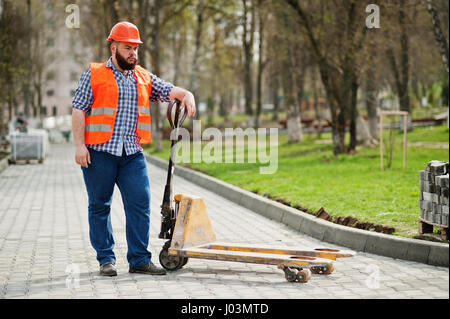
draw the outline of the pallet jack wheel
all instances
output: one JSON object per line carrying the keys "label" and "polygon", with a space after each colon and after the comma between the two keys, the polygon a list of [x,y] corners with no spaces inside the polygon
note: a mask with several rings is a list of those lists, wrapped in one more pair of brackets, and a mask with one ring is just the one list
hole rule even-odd
{"label": "pallet jack wheel", "polygon": [[296,275],[295,271],[290,270],[289,268],[285,268],[284,270],[283,268],[285,275],[285,277],[288,282],[295,282],[297,278],[297,273]]}
{"label": "pallet jack wheel", "polygon": [[167,241],[164,245],[159,255],[159,261],[162,267],[166,269],[166,270],[173,271],[180,269],[187,263],[188,259],[189,258],[177,255],[171,255],[167,252],[170,246],[170,241]]}
{"label": "pallet jack wheel", "polygon": [[183,262],[180,268],[187,264],[187,263],[189,259],[187,257],[183,257]]}
{"label": "pallet jack wheel", "polygon": [[282,268],[285,274],[285,277],[288,282],[295,282],[304,283],[308,282],[312,275],[311,271],[308,269],[297,269],[299,270],[293,269],[292,270],[288,267],[283,267],[285,268]]}
{"label": "pallet jack wheel", "polygon": [[297,281],[300,283],[304,283],[308,282],[312,275],[311,270],[307,269],[303,269],[298,271],[296,277],[297,277],[296,280]]}
{"label": "pallet jack wheel", "polygon": [[314,274],[328,275],[332,273],[334,270],[334,264],[329,264],[326,266],[311,267],[311,272]]}

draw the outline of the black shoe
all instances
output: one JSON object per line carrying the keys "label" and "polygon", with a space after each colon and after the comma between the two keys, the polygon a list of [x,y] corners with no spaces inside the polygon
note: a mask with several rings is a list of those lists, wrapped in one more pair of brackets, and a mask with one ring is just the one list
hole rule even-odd
{"label": "black shoe", "polygon": [[100,275],[103,276],[117,276],[117,273],[116,268],[114,263],[110,262],[107,262],[100,265]]}
{"label": "black shoe", "polygon": [[136,273],[154,275],[164,275],[166,274],[166,270],[162,268],[160,268],[156,266],[151,262],[150,262],[147,264],[142,266],[138,266],[134,268],[130,268],[129,271],[131,273]]}

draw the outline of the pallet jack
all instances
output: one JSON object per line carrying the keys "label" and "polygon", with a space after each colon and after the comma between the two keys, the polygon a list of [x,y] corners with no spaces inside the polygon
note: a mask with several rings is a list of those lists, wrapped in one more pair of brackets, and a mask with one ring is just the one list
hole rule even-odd
{"label": "pallet jack", "polygon": [[172,201],[172,179],[174,171],[175,146],[178,141],[178,131],[187,115],[179,100],[172,100],[169,105],[167,111],[167,117],[175,137],[171,136],[171,149],[167,177],[161,209],[161,230],[158,238],[167,239],[159,255],[160,265],[171,272],[180,269],[187,263],[189,258],[193,258],[274,265],[283,270],[287,281],[292,282],[306,283],[311,278],[312,273],[326,275],[331,274],[334,270],[334,261],[338,258],[355,256],[355,252],[324,248],[318,248],[311,250],[306,250],[299,248],[291,248],[217,242],[203,199],[197,196],[177,193]]}

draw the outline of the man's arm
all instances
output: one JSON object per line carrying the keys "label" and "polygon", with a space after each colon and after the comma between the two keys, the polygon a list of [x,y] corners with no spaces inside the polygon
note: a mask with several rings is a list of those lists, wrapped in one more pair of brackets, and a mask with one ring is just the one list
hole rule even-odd
{"label": "man's arm", "polygon": [[90,163],[90,155],[85,143],[85,138],[84,134],[85,130],[85,113],[90,109],[93,102],[93,97],[90,82],[90,68],[83,73],[83,74],[78,85],[75,95],[72,102],[72,128],[75,146],[76,148],[75,159],[76,163],[87,168]]}
{"label": "man's arm", "polygon": [[87,168],[89,163],[91,163],[90,159],[90,155],[88,150],[85,144],[85,112],[79,109],[73,108],[72,111],[72,126],[74,141],[76,149],[75,158],[76,163]]}
{"label": "man's arm", "polygon": [[186,107],[187,113],[189,117],[194,116],[196,112],[196,108],[195,99],[192,93],[185,89],[177,87],[170,83],[164,81],[158,77],[151,73],[150,74],[152,82],[152,86],[150,98],[150,102],[157,102],[155,101],[164,102],[169,102],[175,98],[181,101],[181,106]]}
{"label": "man's arm", "polygon": [[185,107],[187,111],[188,117],[191,117],[195,115],[196,111],[196,107],[194,95],[189,91],[185,89],[178,87],[174,86],[170,92],[170,100],[177,99],[181,101],[181,107]]}

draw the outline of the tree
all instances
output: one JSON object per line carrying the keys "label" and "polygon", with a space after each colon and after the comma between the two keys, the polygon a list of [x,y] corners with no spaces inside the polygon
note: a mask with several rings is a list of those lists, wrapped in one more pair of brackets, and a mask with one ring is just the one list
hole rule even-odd
{"label": "tree", "polygon": [[[189,4],[189,1],[170,1],[154,0],[150,2],[146,0],[143,2],[139,0],[139,7],[144,10],[139,12],[140,27],[143,28],[141,32],[144,39],[149,39],[150,44],[146,48],[150,54],[152,71],[156,76],[161,76],[161,39],[166,25],[179,14],[184,11]],[[161,134],[162,124],[160,116],[160,106],[158,102],[153,104],[152,111],[152,135],[156,145],[156,149],[158,150],[162,149]]]}
{"label": "tree", "polygon": [[290,13],[286,8],[278,8],[275,22],[278,26],[276,29],[278,33],[277,42],[277,54],[279,62],[279,67],[284,99],[284,104],[286,112],[286,122],[288,133],[288,138],[289,142],[301,142],[303,138],[301,123],[300,112],[301,101],[303,97],[304,81],[307,63],[304,50],[301,50],[298,44],[300,40],[295,35],[291,30],[297,29],[296,21],[291,18]]}
{"label": "tree", "polygon": [[356,104],[355,93],[358,87],[358,60],[367,28],[357,21],[364,21],[362,14],[364,10],[360,1],[350,0],[328,3],[327,7],[331,7],[333,14],[325,11],[323,2],[302,1],[292,0],[284,0],[296,13],[301,28],[302,34],[309,42],[309,46],[320,72],[322,82],[326,92],[328,102],[330,107],[333,145],[334,154],[345,153],[348,149],[345,145],[345,138],[346,128],[349,118],[352,122],[350,131],[351,135],[350,148],[353,148],[356,133],[355,116]]}
{"label": "tree", "polygon": [[[411,113],[409,90],[410,69],[409,54],[409,41],[407,14],[406,10],[407,10],[405,0],[398,0],[395,6],[397,17],[398,27],[400,31],[398,35],[400,46],[396,55],[394,47],[395,43],[392,38],[388,45],[386,52],[395,81],[395,88],[400,104],[400,110]],[[412,129],[411,121],[411,117],[409,114],[409,122],[408,127]]]}
{"label": "tree", "polygon": [[371,140],[378,140],[378,129],[377,106],[377,96],[379,91],[377,75],[378,75],[375,68],[375,63],[369,62],[367,72],[365,75],[364,87],[365,95],[365,103],[368,119],[368,124]]}
{"label": "tree", "polygon": [[215,112],[215,106],[219,104],[219,114],[223,116],[225,125],[231,125],[231,107],[236,97],[238,99],[240,89],[242,90],[242,81],[243,67],[241,59],[242,53],[241,41],[237,40],[238,36],[237,31],[240,24],[239,16],[236,14],[239,3],[227,1],[219,1],[215,3],[215,9],[211,8],[210,11],[212,19],[208,19],[206,28],[210,32],[206,32],[204,42],[210,44],[204,48],[203,67],[200,78],[201,88],[204,96],[208,96],[213,102],[208,112],[208,121],[212,123]]}
{"label": "tree", "polygon": [[26,7],[21,3],[9,1],[1,1],[0,4],[1,13],[0,18],[0,144],[8,132],[7,122],[12,119],[12,115],[18,113],[19,102],[24,101],[24,97],[21,93],[21,88],[25,86],[25,81],[28,81],[29,71],[27,68],[28,65],[26,57],[26,42],[28,29],[26,18]]}
{"label": "tree", "polygon": [[[208,53],[212,51],[213,59],[217,59],[218,55],[218,41],[220,36],[218,26],[223,19],[227,19],[230,15],[229,12],[230,4],[222,0],[198,0],[193,7],[194,9],[193,15],[195,20],[194,37],[194,50],[192,58],[192,65],[190,87],[197,101],[200,101],[202,97],[200,87],[199,89],[200,77],[200,63],[202,56],[201,52],[204,48]],[[210,93],[207,99],[209,101],[208,118],[211,119],[211,116],[214,112],[214,106],[216,103],[216,98],[215,93]],[[208,35],[212,38],[212,45],[209,50],[204,47],[205,39]],[[215,85],[217,78],[217,74],[212,69],[213,75],[208,77],[212,82],[213,89],[216,89]],[[204,34],[209,31],[205,29],[212,23],[213,23],[211,34]],[[199,118],[200,112],[196,112],[196,118]]]}

